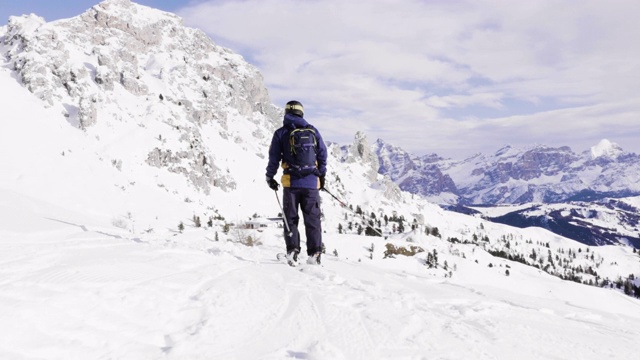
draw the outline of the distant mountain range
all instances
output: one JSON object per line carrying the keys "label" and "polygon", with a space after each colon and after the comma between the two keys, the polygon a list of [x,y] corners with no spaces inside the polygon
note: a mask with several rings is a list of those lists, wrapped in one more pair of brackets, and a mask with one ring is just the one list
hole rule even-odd
{"label": "distant mountain range", "polygon": [[516,204],[533,202],[554,203],[634,196],[640,194],[640,156],[634,153],[628,153],[611,141],[605,139],[584,153],[575,153],[567,146],[556,148],[540,145],[524,149],[507,146],[490,155],[478,154],[463,160],[444,159],[435,154],[423,156],[414,156],[379,139],[374,146],[380,162],[379,172],[390,177],[402,190],[421,195],[439,204],[485,204]]}

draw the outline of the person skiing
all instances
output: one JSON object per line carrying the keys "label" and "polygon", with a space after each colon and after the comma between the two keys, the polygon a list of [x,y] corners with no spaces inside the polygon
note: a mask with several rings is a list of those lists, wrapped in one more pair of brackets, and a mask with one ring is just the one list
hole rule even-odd
{"label": "person skiing", "polygon": [[298,209],[301,208],[304,220],[306,238],[307,264],[321,264],[322,237],[320,199],[319,190],[324,189],[327,157],[327,150],[319,131],[304,119],[304,107],[299,101],[293,100],[286,103],[283,126],[274,132],[269,151],[269,159],[266,171],[266,181],[271,190],[278,191],[279,183],[273,178],[277,173],[280,163],[283,170],[281,180],[283,187],[283,216],[286,224],[289,229],[285,229],[286,256],[289,264],[293,266],[297,265],[300,251],[300,235],[298,231],[298,224],[299,220]]}

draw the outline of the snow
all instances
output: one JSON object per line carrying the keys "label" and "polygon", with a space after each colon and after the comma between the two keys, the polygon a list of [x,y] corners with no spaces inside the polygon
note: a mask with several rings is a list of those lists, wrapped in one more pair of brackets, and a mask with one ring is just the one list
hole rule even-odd
{"label": "snow", "polygon": [[624,201],[625,202],[637,208],[640,208],[640,196],[637,197],[625,198]]}
{"label": "snow", "polygon": [[606,139],[602,139],[599,143],[591,148],[591,155],[593,159],[605,156],[606,157],[614,157],[622,153],[622,149],[616,144]]}
{"label": "snow", "polygon": [[[640,302],[618,290],[593,287],[561,280],[532,267],[491,256],[480,244],[449,244],[446,237],[469,238],[474,234],[517,238],[524,252],[540,248],[524,239],[550,243],[551,249],[588,248],[539,228],[517,229],[450,212],[407,193],[389,195],[381,177],[369,182],[370,165],[358,159],[346,164],[330,157],[327,187],[341,200],[368,213],[397,215],[440,230],[442,239],[416,231],[390,235],[390,225],[382,227],[388,239],[338,233],[338,225],[358,219],[323,192],[324,240],[327,249],[322,266],[292,268],[274,259],[283,249],[282,229],[270,226],[254,230],[235,227],[225,234],[225,226],[276,217],[280,210],[273,193],[264,184],[265,155],[275,123],[264,114],[240,112],[241,100],[223,98],[214,110],[220,121],[188,122],[183,105],[159,100],[157,94],[191,100],[201,85],[187,80],[190,68],[176,69],[172,55],[157,53],[140,55],[140,81],[150,88],[147,95],[134,95],[116,82],[114,91],[98,91],[98,120],[84,131],[61,111],[76,100],[59,94],[49,106],[24,87],[8,63],[0,67],[0,96],[6,100],[0,122],[0,161],[4,170],[0,182],[0,322],[0,359],[481,359],[602,358],[635,359],[640,329]],[[199,188],[181,170],[193,166],[189,157],[172,170],[147,164],[150,149],[157,147],[187,154],[194,147],[216,165],[217,181],[227,181],[234,186]],[[590,248],[599,258],[606,259],[599,271],[603,277],[640,276],[639,257],[626,247]],[[411,257],[383,258],[387,243],[397,246],[418,246],[426,250]],[[68,64],[87,63],[99,72],[106,72],[93,57],[71,48]],[[425,266],[426,253],[437,250],[441,266],[432,270]],[[195,227],[192,217],[198,215],[204,224],[209,217],[220,216],[211,227]],[[139,17],[144,24],[164,18],[159,11]],[[251,66],[233,63],[242,76],[253,73]],[[112,0],[107,3],[116,8],[128,1]],[[225,61],[240,62],[239,57],[228,53]],[[223,60],[209,53],[212,66]],[[175,49],[175,59],[187,55]],[[47,23],[47,31],[57,28]]]}
{"label": "snow", "polygon": [[491,218],[499,217],[510,213],[534,207],[540,204],[532,203],[525,203],[527,204],[513,205],[500,205],[496,206],[478,207],[480,206],[475,207],[471,206],[470,208],[480,212],[484,216]]}
{"label": "snow", "polygon": [[[576,284],[540,274],[536,269],[478,254],[481,264],[492,260],[494,267],[479,266],[473,260],[446,258],[458,267],[453,278],[434,276],[415,258],[383,259],[378,252],[370,261],[363,249],[373,243],[381,250],[384,239],[332,234],[324,237],[327,249],[336,249],[338,256],[324,255],[322,267],[306,266],[292,268],[275,260],[275,254],[283,248],[281,231],[273,228],[253,233],[263,244],[252,248],[222,239],[216,242],[214,231],[189,227],[183,234],[132,234],[120,228],[101,225],[90,217],[4,191],[2,197],[21,207],[2,210],[0,309],[1,359],[45,358],[50,359],[94,358],[143,359],[280,359],[467,358],[482,359],[599,358],[635,359],[635,342],[640,334],[640,303],[618,292]],[[433,237],[415,237],[419,245],[440,247]],[[503,275],[509,263],[511,276]]]}
{"label": "snow", "polygon": [[11,16],[9,19],[10,22],[14,22],[23,28],[24,32],[29,33],[36,31],[41,25],[45,24],[45,19],[34,14],[29,15],[15,16]]}

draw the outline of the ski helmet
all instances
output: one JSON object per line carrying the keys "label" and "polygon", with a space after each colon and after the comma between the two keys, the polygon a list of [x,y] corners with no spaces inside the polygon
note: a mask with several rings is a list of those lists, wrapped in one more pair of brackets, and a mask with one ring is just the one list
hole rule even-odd
{"label": "ski helmet", "polygon": [[286,103],[285,108],[285,114],[292,114],[301,117],[303,117],[304,111],[303,106],[299,101],[293,100]]}

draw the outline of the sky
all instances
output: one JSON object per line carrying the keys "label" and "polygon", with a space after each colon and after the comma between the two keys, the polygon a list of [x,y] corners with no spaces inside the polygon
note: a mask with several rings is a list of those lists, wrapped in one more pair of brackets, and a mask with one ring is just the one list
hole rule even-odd
{"label": "sky", "polygon": [[[569,146],[576,152],[586,151],[604,138],[620,145],[626,151],[640,153],[640,46],[640,23],[636,21],[640,3],[634,0],[602,1],[544,0],[514,4],[506,0],[402,1],[366,1],[225,0],[219,1],[136,1],[141,4],[176,13],[183,18],[186,25],[202,29],[217,43],[241,54],[261,71],[273,102],[282,107],[288,100],[297,99],[305,105],[306,119],[318,127],[327,141],[350,143],[358,130],[364,132],[372,143],[378,138],[418,155],[434,153],[447,157],[462,158],[478,152],[493,153],[505,145],[523,148],[538,145]],[[60,4],[47,1],[2,2],[0,17],[31,12],[50,20],[78,15],[99,1],[77,1]]]}

